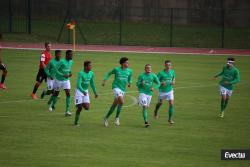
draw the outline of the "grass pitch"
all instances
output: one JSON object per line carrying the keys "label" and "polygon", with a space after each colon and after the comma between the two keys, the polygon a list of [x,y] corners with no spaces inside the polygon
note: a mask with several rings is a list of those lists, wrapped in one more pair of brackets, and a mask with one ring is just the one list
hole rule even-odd
{"label": "grass pitch", "polygon": [[[220,149],[250,149],[250,116],[249,107],[250,92],[249,75],[250,57],[236,57],[237,65],[241,74],[241,82],[235,86],[234,92],[227,109],[224,119],[219,119],[217,115],[220,107],[220,98],[218,90],[218,80],[213,80],[212,76],[220,71],[225,63],[226,56],[172,55],[124,53],[110,53],[78,52],[74,59],[73,74],[71,81],[72,88],[71,95],[72,99],[71,112],[75,112],[73,100],[77,74],[81,68],[84,60],[91,60],[95,74],[95,81],[99,95],[99,99],[94,99],[90,89],[91,105],[90,111],[81,112],[80,127],[73,127],[74,116],[65,118],[64,114],[65,106],[65,96],[62,90],[55,112],[49,113],[46,104],[48,97],[43,100],[31,100],[30,95],[34,85],[38,67],[40,51],[16,50],[3,50],[3,61],[7,64],[9,73],[6,82],[8,89],[0,92],[0,166],[5,167],[50,167],[77,167],[81,166],[88,167],[156,167],[205,166],[209,167],[224,166],[237,166],[242,167],[250,165],[250,161],[220,161]],[[144,128],[141,108],[134,104],[138,95],[135,83],[140,72],[143,72],[143,68],[146,63],[151,63],[153,71],[157,72],[163,68],[163,63],[166,58],[172,60],[176,74],[175,98],[174,125],[170,128],[167,124],[167,102],[162,106],[159,112],[160,120],[153,120],[152,114],[157,98],[157,92],[154,93],[149,111],[149,120],[151,124],[150,128]],[[118,59],[123,56],[129,57],[130,66],[133,70],[133,86],[127,90],[125,105],[121,114],[121,127],[113,125],[114,115],[109,119],[110,127],[104,128],[102,119],[112,102],[113,98],[111,88],[112,76],[105,87],[100,86],[105,73],[109,70],[118,65]],[[38,96],[45,88],[45,83],[38,89]]]}

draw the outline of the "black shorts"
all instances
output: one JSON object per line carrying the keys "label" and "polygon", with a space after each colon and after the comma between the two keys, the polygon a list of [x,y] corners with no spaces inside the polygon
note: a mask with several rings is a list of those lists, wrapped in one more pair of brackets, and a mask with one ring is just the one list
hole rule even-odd
{"label": "black shorts", "polygon": [[47,76],[44,70],[45,69],[39,69],[39,70],[36,77],[36,81],[40,83],[42,83],[43,80],[47,81]]}
{"label": "black shorts", "polygon": [[7,66],[3,63],[0,63],[0,70],[4,70],[3,71],[7,70]]}

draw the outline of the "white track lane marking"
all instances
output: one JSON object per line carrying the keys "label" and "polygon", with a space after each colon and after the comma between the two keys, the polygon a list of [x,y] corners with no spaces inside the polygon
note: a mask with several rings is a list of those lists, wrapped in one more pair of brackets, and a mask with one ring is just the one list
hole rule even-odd
{"label": "white track lane marking", "polygon": [[[213,53],[209,52],[205,53],[198,52],[200,53],[181,52],[159,51],[129,51],[119,50],[112,50],[92,49],[79,49],[75,51],[88,52],[99,52],[116,53],[135,53],[152,54],[168,54],[185,55],[211,55],[216,56],[214,55],[236,56],[250,56],[249,54],[231,54],[227,53],[223,54],[217,53]],[[11,47],[3,47],[5,46],[1,47],[4,49],[8,49],[25,50],[41,50],[44,48],[33,48]],[[60,49],[63,50],[68,50],[66,49]]]}

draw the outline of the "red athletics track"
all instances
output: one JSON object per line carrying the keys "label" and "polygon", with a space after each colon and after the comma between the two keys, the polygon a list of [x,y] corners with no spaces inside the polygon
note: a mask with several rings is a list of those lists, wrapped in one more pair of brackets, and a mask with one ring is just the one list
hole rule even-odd
{"label": "red athletics track", "polygon": [[[246,50],[242,49],[222,49],[218,48],[214,49],[204,48],[188,48],[166,47],[161,47],[139,46],[126,46],[106,45],[77,45],[76,48],[77,51],[86,51],[107,52],[123,52],[144,53],[150,53],[171,54],[184,54],[211,55],[222,55],[243,56],[250,56],[250,49]],[[40,50],[44,49],[44,44],[42,43],[25,43],[5,42],[1,42],[2,48],[11,49],[25,49]],[[63,50],[68,49],[72,49],[72,45],[68,44],[53,44],[51,49],[61,49]]]}

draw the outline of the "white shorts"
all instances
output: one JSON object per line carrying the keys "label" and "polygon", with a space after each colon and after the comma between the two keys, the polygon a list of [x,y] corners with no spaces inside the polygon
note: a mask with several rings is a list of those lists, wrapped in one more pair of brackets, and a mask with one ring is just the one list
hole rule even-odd
{"label": "white shorts", "polygon": [[89,94],[87,89],[86,91],[86,95],[83,94],[80,90],[76,89],[75,96],[75,105],[86,103],[90,103]]}
{"label": "white shorts", "polygon": [[220,85],[219,90],[220,88],[220,94],[222,95],[226,95],[231,96],[233,92],[233,90],[230,90]]}
{"label": "white shorts", "polygon": [[124,93],[121,89],[117,88],[114,88],[113,91],[115,99],[116,98],[120,97],[118,96],[124,97],[125,95],[125,91]]}
{"label": "white shorts", "polygon": [[54,88],[54,82],[56,81],[49,78],[47,78],[47,89],[49,90],[53,90]]}
{"label": "white shorts", "polygon": [[59,91],[62,87],[65,91],[65,89],[70,89],[71,88],[70,81],[71,80],[62,81],[58,81],[60,80],[55,79],[54,83],[54,87],[55,91]]}
{"label": "white shorts", "polygon": [[174,91],[173,90],[169,92],[159,92],[158,99],[158,101],[163,100],[174,100]]}
{"label": "white shorts", "polygon": [[147,95],[143,93],[140,93],[139,96],[139,105],[142,106],[148,107],[150,104],[152,96],[151,95]]}

